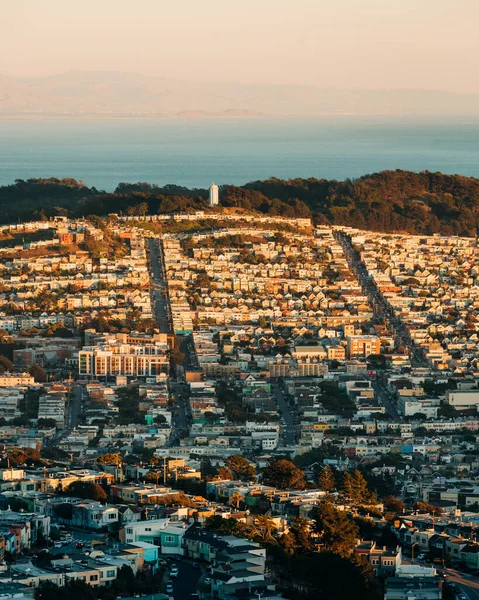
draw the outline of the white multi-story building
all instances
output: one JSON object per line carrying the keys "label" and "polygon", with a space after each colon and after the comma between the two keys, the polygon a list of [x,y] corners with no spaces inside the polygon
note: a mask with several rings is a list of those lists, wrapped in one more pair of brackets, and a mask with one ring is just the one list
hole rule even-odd
{"label": "white multi-story building", "polygon": [[162,343],[146,343],[142,345],[112,343],[84,347],[79,353],[79,374],[84,376],[107,377],[120,375],[131,376],[154,376],[163,373],[168,374],[169,360],[167,354],[167,345]]}
{"label": "white multi-story building", "polygon": [[52,419],[56,421],[58,425],[62,426],[65,421],[65,406],[66,398],[64,393],[48,393],[40,396],[39,402],[38,419]]}
{"label": "white multi-story building", "polygon": [[219,190],[218,186],[213,183],[210,187],[209,190],[209,206],[212,207],[218,206],[219,202]]}

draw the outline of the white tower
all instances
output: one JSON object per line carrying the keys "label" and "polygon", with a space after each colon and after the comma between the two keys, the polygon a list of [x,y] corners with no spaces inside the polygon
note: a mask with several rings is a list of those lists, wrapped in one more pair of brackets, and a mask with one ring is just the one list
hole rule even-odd
{"label": "white tower", "polygon": [[218,206],[219,202],[219,190],[218,186],[213,183],[210,187],[209,190],[209,206],[212,207]]}

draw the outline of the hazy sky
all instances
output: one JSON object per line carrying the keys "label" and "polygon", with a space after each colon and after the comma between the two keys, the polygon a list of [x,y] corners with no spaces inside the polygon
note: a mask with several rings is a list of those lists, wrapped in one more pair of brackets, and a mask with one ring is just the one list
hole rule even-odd
{"label": "hazy sky", "polygon": [[46,75],[72,70],[120,70],[192,80],[314,84],[323,87],[352,88],[424,88],[479,93],[479,0],[0,0],[0,73],[24,76]]}

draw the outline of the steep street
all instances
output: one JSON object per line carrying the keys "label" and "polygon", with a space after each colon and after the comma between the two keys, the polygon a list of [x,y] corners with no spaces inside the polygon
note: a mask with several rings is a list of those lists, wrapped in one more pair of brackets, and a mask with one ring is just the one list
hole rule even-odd
{"label": "steep street", "polygon": [[279,384],[272,384],[271,390],[284,421],[282,429],[283,433],[283,443],[287,446],[295,444],[296,438],[296,418],[293,410],[289,405]]}
{"label": "steep street", "polygon": [[157,239],[148,239],[149,259],[152,277],[152,300],[158,325],[161,333],[172,333],[171,318],[169,310],[168,297],[168,293],[161,241]]}
{"label": "steep street", "polygon": [[72,392],[69,404],[69,413],[67,421],[69,429],[74,429],[79,423],[81,414],[82,406],[82,401],[83,389],[81,385],[73,385]]}

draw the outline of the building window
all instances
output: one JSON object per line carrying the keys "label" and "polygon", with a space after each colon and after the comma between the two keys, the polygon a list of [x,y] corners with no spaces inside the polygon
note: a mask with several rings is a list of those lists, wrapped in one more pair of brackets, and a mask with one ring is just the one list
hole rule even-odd
{"label": "building window", "polygon": [[115,570],[108,570],[107,573],[107,577],[110,578],[115,577]]}

